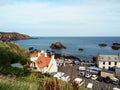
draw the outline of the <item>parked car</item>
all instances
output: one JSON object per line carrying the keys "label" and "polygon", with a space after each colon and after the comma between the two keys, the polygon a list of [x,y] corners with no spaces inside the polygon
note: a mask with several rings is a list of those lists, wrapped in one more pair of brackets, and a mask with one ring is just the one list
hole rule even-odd
{"label": "parked car", "polygon": [[111,81],[110,77],[108,76],[104,78],[104,80],[106,83],[110,83]]}
{"label": "parked car", "polygon": [[55,78],[59,79],[65,74],[63,72],[59,72],[52,77],[57,77]]}
{"label": "parked car", "polygon": [[83,79],[79,78],[76,78],[72,81],[78,84],[80,86],[84,83]]}
{"label": "parked car", "polygon": [[96,75],[92,75],[91,78],[92,80],[96,80],[98,76]]}
{"label": "parked car", "polygon": [[79,70],[86,70],[86,67],[82,66],[79,66]]}
{"label": "parked car", "polygon": [[80,72],[80,76],[85,76],[85,72]]}
{"label": "parked car", "polygon": [[93,74],[87,73],[85,75],[86,78],[90,78],[92,75]]}
{"label": "parked car", "polygon": [[70,81],[70,76],[64,74],[61,78],[61,80],[66,81],[66,82]]}
{"label": "parked car", "polygon": [[113,90],[120,90],[120,88],[114,87]]}
{"label": "parked car", "polygon": [[93,87],[93,83],[88,83],[87,88],[92,89]]}
{"label": "parked car", "polygon": [[103,81],[103,78],[100,76],[99,77],[98,75],[97,80],[101,82]]}
{"label": "parked car", "polygon": [[112,83],[116,85],[119,84],[119,79],[115,78],[113,78],[112,81]]}

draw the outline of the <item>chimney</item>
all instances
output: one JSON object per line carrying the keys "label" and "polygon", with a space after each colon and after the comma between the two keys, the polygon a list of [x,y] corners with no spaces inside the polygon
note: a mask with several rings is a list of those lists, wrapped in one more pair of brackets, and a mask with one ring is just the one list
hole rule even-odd
{"label": "chimney", "polygon": [[118,60],[120,60],[120,53],[118,53]]}
{"label": "chimney", "polygon": [[43,50],[40,52],[44,54],[44,51]]}
{"label": "chimney", "polygon": [[38,58],[40,56],[40,52],[38,52]]}

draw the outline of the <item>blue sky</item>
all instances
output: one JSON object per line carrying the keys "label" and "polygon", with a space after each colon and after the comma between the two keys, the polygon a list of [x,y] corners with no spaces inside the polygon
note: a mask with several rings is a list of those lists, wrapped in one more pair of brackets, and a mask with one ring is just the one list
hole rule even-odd
{"label": "blue sky", "polygon": [[0,0],[0,31],[5,32],[15,32],[24,33],[33,36],[120,36],[120,0]]}

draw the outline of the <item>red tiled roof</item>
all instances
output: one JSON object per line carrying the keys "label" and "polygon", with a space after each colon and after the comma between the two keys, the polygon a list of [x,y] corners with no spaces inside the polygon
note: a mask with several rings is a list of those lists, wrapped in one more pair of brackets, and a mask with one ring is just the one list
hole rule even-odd
{"label": "red tiled roof", "polygon": [[44,54],[40,54],[40,55],[36,61],[35,59],[35,62],[39,68],[42,68],[49,65],[51,58],[47,56],[46,58]]}

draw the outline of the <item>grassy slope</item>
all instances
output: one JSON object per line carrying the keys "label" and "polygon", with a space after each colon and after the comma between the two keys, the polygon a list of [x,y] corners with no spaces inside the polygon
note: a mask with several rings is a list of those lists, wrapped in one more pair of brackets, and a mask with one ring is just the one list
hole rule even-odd
{"label": "grassy slope", "polygon": [[[54,78],[49,77],[39,78],[39,79],[33,74],[29,75],[31,76],[25,77],[21,77],[21,78],[6,76],[0,75],[0,90],[76,90],[78,89],[74,89],[71,83],[63,82],[65,81],[58,80]],[[83,87],[79,87],[79,89],[77,90],[90,90]]]}
{"label": "grassy slope", "polygon": [[13,42],[0,42],[0,64],[5,64],[10,63],[21,62],[23,64],[29,60],[29,54],[26,49],[25,49],[19,45]]}

